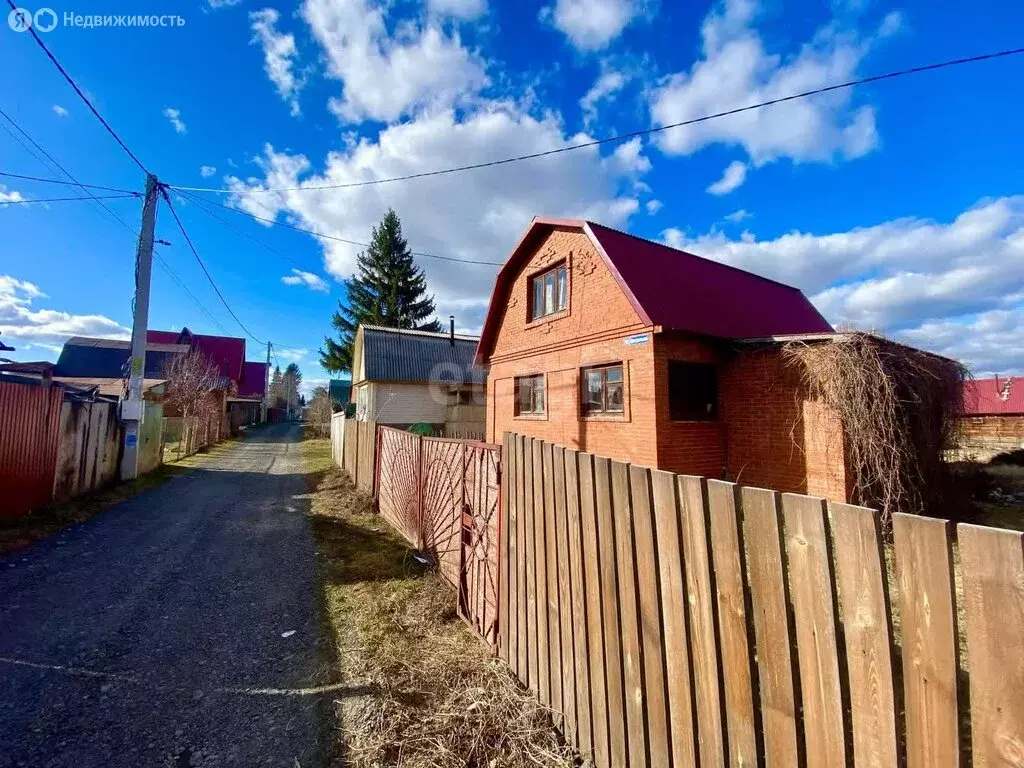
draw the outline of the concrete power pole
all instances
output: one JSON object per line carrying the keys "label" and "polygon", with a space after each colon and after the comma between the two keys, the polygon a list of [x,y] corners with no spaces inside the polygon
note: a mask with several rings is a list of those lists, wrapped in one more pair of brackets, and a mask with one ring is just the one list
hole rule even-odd
{"label": "concrete power pole", "polygon": [[267,341],[267,348],[265,378],[265,390],[262,409],[262,422],[265,423],[268,417],[268,409],[269,405],[271,373],[270,369],[271,359],[271,342]]}
{"label": "concrete power pole", "polygon": [[160,188],[156,177],[148,173],[142,217],[142,228],[139,236],[136,259],[136,283],[133,325],[129,366],[129,381],[127,397],[121,400],[120,414],[124,427],[124,442],[121,469],[121,480],[131,480],[138,476],[138,444],[144,413],[144,389],[145,361],[152,262],[157,201]]}

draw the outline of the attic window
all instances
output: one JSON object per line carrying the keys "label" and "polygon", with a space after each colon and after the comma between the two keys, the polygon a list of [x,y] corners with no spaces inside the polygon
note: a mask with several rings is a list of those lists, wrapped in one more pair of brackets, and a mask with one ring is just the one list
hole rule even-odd
{"label": "attic window", "polygon": [[674,361],[668,361],[668,367],[670,420],[675,421],[713,421],[718,419],[718,380],[716,367],[710,364]]}
{"label": "attic window", "polygon": [[530,281],[530,319],[534,320],[563,311],[567,308],[568,295],[567,270],[566,264],[562,262],[551,269],[532,277]]}

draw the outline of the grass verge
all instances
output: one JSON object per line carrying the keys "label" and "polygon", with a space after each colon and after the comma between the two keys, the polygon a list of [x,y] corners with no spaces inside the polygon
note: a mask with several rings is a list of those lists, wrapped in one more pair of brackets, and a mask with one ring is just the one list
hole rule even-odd
{"label": "grass verge", "polygon": [[434,572],[426,570],[412,556],[408,546],[373,510],[371,499],[358,492],[331,460],[329,440],[313,439],[302,443],[306,474],[311,480],[310,519],[318,553],[325,603],[342,668],[339,672],[350,689],[362,692],[339,701],[343,760],[353,766],[395,765],[413,768],[555,766],[572,766],[578,756],[559,738],[548,713],[456,615],[454,591]]}

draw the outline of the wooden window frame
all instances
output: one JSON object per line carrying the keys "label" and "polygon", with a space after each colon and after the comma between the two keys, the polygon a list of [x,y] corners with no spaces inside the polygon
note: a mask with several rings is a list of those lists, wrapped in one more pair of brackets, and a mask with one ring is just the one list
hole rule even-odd
{"label": "wooden window frame", "polygon": [[[625,360],[587,365],[579,369],[578,400],[581,420],[629,421],[629,395],[628,366]],[[621,377],[622,397],[622,410],[606,410],[592,411],[588,409],[587,392],[587,374],[594,370],[605,371],[615,368],[619,368]],[[607,399],[607,373],[602,378],[602,400]]]}
{"label": "wooden window frame", "polygon": [[[529,275],[527,281],[527,326],[539,324],[568,315],[571,302],[571,271],[568,259],[564,259],[554,264],[546,267]],[[555,279],[554,286],[556,307],[558,302],[558,285],[557,272],[563,269],[565,270],[565,306],[540,315],[535,315],[535,284],[539,281],[543,281],[550,273],[555,273]]]}
{"label": "wooden window frame", "polygon": [[[666,364],[666,391],[669,420],[673,423],[715,423],[721,421],[720,406],[721,388],[717,365],[701,361],[685,360],[670,360]],[[713,410],[710,415],[702,417],[695,414],[687,414],[686,417],[680,418],[673,411],[673,401],[672,372],[673,366],[699,366],[710,370],[714,375],[714,397]]]}
{"label": "wooden window frame", "polygon": [[[547,375],[543,373],[527,373],[513,376],[513,418],[524,420],[547,420],[549,409],[549,396]],[[520,382],[527,379],[532,380],[540,379],[543,390],[543,411],[520,412]]]}

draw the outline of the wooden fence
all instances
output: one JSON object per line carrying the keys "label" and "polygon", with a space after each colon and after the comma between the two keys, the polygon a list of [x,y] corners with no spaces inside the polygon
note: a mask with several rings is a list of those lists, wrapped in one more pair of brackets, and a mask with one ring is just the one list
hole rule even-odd
{"label": "wooden fence", "polygon": [[337,465],[348,473],[358,489],[367,493],[373,493],[375,472],[376,442],[376,423],[345,418],[343,414],[335,414],[331,421],[332,456]]}
{"label": "wooden fence", "polygon": [[938,767],[1024,765],[1024,552],[1021,533],[961,524],[955,528],[941,520],[895,514],[890,577],[877,514],[864,508],[632,466],[513,434],[504,441],[499,597],[499,653],[554,714],[567,739],[599,767],[832,766]]}

